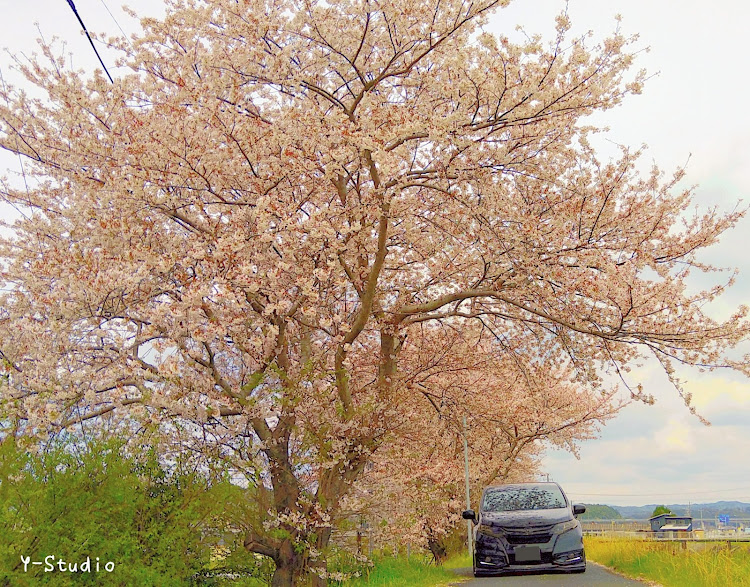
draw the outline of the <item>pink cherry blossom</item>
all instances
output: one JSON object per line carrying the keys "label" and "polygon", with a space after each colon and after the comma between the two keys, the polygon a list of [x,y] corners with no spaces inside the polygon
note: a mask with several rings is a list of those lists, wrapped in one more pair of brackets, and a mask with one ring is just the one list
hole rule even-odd
{"label": "pink cherry blossom", "polygon": [[[589,144],[585,116],[615,106],[628,94],[641,91],[644,73],[632,73],[631,39],[617,32],[597,47],[568,35],[568,19],[558,18],[556,36],[547,46],[536,37],[521,45],[481,32],[485,17],[508,2],[493,0],[333,0],[244,2],[171,0],[165,20],[146,20],[138,38],[110,40],[123,59],[114,82],[68,69],[58,47],[42,44],[40,57],[18,57],[15,65],[44,98],[7,86],[0,93],[0,147],[22,157],[25,181],[2,180],[0,198],[25,212],[0,243],[4,289],[0,318],[0,351],[8,382],[1,387],[4,432],[42,436],[95,419],[135,419],[163,431],[166,445],[192,446],[225,461],[259,487],[254,513],[245,524],[247,548],[276,560],[275,585],[289,585],[325,574],[325,553],[343,500],[358,483],[372,483],[377,472],[392,467],[407,502],[453,494],[460,458],[448,458],[456,446],[459,416],[467,413],[477,453],[500,445],[497,458],[475,468],[477,482],[530,470],[538,444],[512,448],[537,423],[537,437],[572,447],[617,407],[602,390],[604,370],[619,374],[636,398],[651,400],[626,369],[645,357],[655,357],[689,405],[678,378],[681,364],[746,369],[746,362],[730,360],[726,352],[748,334],[746,307],[722,323],[704,310],[726,284],[692,293],[685,284],[689,272],[711,271],[696,258],[741,216],[741,212],[694,214],[691,192],[656,169],[644,176],[635,171],[639,153],[624,149],[617,160],[601,161]],[[420,476],[436,486],[435,493],[416,491]]]}

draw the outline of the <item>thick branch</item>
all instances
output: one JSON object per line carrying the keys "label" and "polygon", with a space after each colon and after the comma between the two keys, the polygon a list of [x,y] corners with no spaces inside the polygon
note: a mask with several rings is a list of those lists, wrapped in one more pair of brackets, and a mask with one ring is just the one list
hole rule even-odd
{"label": "thick branch", "polygon": [[245,536],[243,544],[246,550],[270,557],[275,559],[278,555],[278,542],[267,537],[260,537],[257,533],[252,530],[248,530]]}

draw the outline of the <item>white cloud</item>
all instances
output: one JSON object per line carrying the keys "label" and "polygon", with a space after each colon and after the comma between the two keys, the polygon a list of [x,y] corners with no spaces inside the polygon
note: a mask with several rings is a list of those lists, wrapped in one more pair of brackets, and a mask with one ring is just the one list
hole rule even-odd
{"label": "white cloud", "polygon": [[585,443],[581,448],[579,461],[564,451],[550,451],[544,461],[544,469],[552,479],[560,482],[573,499],[590,503],[607,503],[621,505],[639,505],[664,502],[675,503],[716,501],[722,499],[736,499],[750,503],[750,468],[742,466],[750,451],[750,383],[741,376],[724,372],[700,374],[692,373],[684,389],[693,394],[693,402],[699,413],[711,421],[712,426],[706,426],[689,413],[676,392],[658,370],[649,366],[632,374],[657,396],[657,403],[652,406],[633,404],[625,408],[616,419],[603,428],[601,438]]}
{"label": "white cloud", "polygon": [[719,376],[710,376],[701,381],[690,382],[685,385],[686,391],[693,394],[693,404],[699,409],[717,413],[729,410],[750,408],[750,381],[745,380],[739,381]]}
{"label": "white cloud", "polygon": [[670,417],[663,428],[656,432],[654,440],[656,445],[662,453],[668,455],[678,453],[694,454],[696,449],[689,425],[687,425],[682,417]]}

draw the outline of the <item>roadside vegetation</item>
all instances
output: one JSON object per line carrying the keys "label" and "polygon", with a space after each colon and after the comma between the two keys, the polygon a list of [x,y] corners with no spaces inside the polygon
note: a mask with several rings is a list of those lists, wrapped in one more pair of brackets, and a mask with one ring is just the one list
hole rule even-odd
{"label": "roadside vegetation", "polygon": [[698,551],[683,548],[681,543],[632,540],[621,538],[585,537],[585,546],[588,559],[604,565],[633,578],[645,579],[657,582],[666,587],[713,587],[719,585],[730,585],[734,587],[750,586],[750,543],[734,543],[729,547],[726,542],[706,543],[696,543],[705,547]]}
{"label": "roadside vegetation", "polygon": [[436,566],[429,555],[425,556],[398,557],[386,556],[376,559],[372,567],[363,571],[360,577],[333,584],[343,587],[436,587],[458,582],[462,579],[454,574],[451,569],[471,566],[471,560],[466,553],[449,557],[442,566]]}
{"label": "roadside vegetation", "polygon": [[[224,477],[211,478],[178,459],[168,468],[159,461],[154,450],[144,446],[138,454],[129,453],[123,441],[116,438],[104,441],[63,438],[49,443],[40,451],[30,452],[9,437],[0,443],[0,586],[108,584],[117,585],[221,585],[222,579],[216,575],[231,573],[248,579],[247,586],[268,584],[259,580],[270,578],[269,561],[261,560],[237,545],[235,535],[225,532],[228,522],[223,516],[222,503],[241,500],[241,490]],[[220,543],[230,556],[217,558],[214,553]]]}
{"label": "roadside vegetation", "polygon": [[[191,585],[197,587],[262,587],[270,585],[274,569],[272,559],[246,551],[242,543],[243,534],[230,530],[237,522],[227,517],[222,504],[247,501],[249,491],[231,484],[226,476],[216,475],[187,461],[172,460],[168,467],[147,444],[134,454],[121,437],[104,441],[66,436],[51,441],[38,451],[29,451],[10,436],[0,443],[0,586],[111,584],[116,585]],[[449,569],[471,565],[468,555],[449,557],[443,566],[436,566],[427,552],[395,556],[392,551],[376,551],[372,562],[340,549],[332,549],[329,560],[329,587],[384,586],[435,587],[459,580]],[[54,554],[53,564],[64,563],[64,569],[46,573],[44,564],[33,565],[32,561],[44,562]],[[80,567],[89,557],[91,573]],[[103,567],[112,560],[112,571]]]}

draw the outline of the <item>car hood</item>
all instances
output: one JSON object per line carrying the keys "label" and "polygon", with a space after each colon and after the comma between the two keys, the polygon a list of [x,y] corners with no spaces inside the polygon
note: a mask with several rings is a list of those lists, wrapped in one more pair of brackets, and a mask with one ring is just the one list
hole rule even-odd
{"label": "car hood", "polygon": [[495,526],[520,528],[525,527],[542,526],[546,526],[568,521],[573,519],[572,512],[567,508],[555,508],[557,509],[537,510],[528,510],[504,512],[483,512],[481,515],[482,519],[482,523]]}

